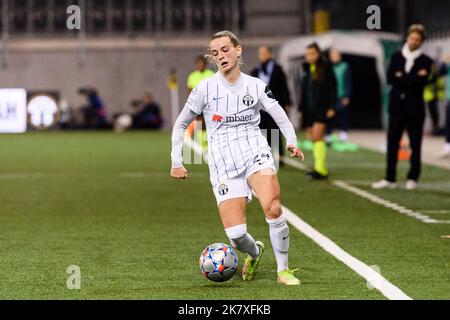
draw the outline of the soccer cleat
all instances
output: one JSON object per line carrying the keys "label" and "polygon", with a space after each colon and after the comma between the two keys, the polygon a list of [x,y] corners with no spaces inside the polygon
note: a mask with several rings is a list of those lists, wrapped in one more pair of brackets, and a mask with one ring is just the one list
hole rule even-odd
{"label": "soccer cleat", "polygon": [[411,180],[411,179],[406,181],[406,185],[405,186],[406,190],[415,190],[417,187],[417,182],[415,180]]}
{"label": "soccer cleat", "polygon": [[249,255],[247,256],[242,269],[242,277],[244,281],[249,281],[253,280],[258,270],[259,262],[260,264],[261,257],[264,251],[265,246],[263,242],[261,241],[256,241],[256,244],[259,248],[259,255],[254,259]]}
{"label": "soccer cleat", "polygon": [[306,174],[308,179],[311,180],[325,180],[329,177],[327,175],[323,175],[318,172],[314,170],[314,171],[309,172]]}
{"label": "soccer cleat", "polygon": [[278,275],[277,282],[281,284],[290,285],[300,285],[300,280],[294,276],[294,273],[299,270],[298,269],[295,269],[291,270],[287,270],[278,272]]}
{"label": "soccer cleat", "polygon": [[387,180],[383,179],[383,180],[378,181],[372,184],[372,188],[375,189],[385,189],[387,188],[392,189],[396,187],[397,186],[395,182],[391,182]]}

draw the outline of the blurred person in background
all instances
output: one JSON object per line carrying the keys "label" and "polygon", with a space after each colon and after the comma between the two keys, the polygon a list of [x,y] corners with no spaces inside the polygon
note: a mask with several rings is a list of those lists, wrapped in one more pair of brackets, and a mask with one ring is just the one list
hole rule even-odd
{"label": "blurred person in background", "polygon": [[188,94],[197,86],[199,82],[212,76],[216,73],[213,71],[207,68],[207,63],[208,65],[207,59],[203,56],[201,55],[196,57],[195,62],[195,70],[189,74],[187,80],[187,84]]}
{"label": "blurred person in background", "polygon": [[100,129],[108,127],[106,108],[96,89],[91,87],[79,88],[79,94],[84,95],[87,100],[87,105],[82,108],[83,114],[83,128],[88,129]]}
{"label": "blurred person in background", "polygon": [[[283,108],[286,113],[289,114],[291,102],[286,76],[281,66],[277,64],[273,56],[273,49],[267,46],[261,46],[258,51],[258,58],[260,63],[250,74],[251,76],[256,77],[266,83],[276,99]],[[273,129],[280,130],[272,118],[266,111],[261,110],[261,120],[259,126],[262,129],[267,130],[267,140],[272,149],[272,139],[271,130]],[[278,133],[278,149],[277,151],[280,157],[279,162],[280,166],[284,164],[282,158],[284,154],[284,149],[282,139],[282,135]]]}
{"label": "blurred person in background", "polygon": [[445,141],[444,148],[441,154],[441,157],[446,158],[450,158],[450,54],[448,54],[444,57],[446,76],[446,85],[445,87],[447,104],[446,109],[445,133],[446,140]]}
{"label": "blurred person in background", "polygon": [[392,188],[396,188],[396,173],[398,157],[399,144],[405,128],[409,137],[410,144],[412,151],[410,162],[410,169],[407,175],[406,189],[411,190],[415,189],[421,172],[421,152],[425,114],[425,105],[423,97],[424,92],[424,88],[428,81],[432,66],[433,60],[423,53],[421,48],[425,39],[425,28],[419,24],[413,24],[408,30],[407,40],[402,49],[396,52],[392,55],[387,74],[388,83],[392,85],[389,103],[388,139],[387,152],[387,165],[385,178],[372,184],[372,188],[377,189]]}
{"label": "blurred person in background", "polygon": [[[214,75],[214,71],[207,68],[208,62],[204,56],[200,55],[195,58],[195,70],[188,75],[187,82],[187,90],[189,95],[193,89],[203,80],[208,78]],[[202,115],[200,115],[187,127],[187,134],[191,137],[193,137],[196,124],[195,122],[202,123],[202,127],[200,132],[201,136],[199,140],[202,141],[205,134],[204,130],[205,126],[204,121]]]}
{"label": "blurred person in background", "polygon": [[142,101],[138,100],[132,102],[133,112],[132,117],[133,121],[132,127],[135,129],[149,129],[156,130],[162,128],[163,120],[161,114],[161,108],[156,102],[153,95],[148,93],[143,97]]}
{"label": "blurred person in background", "polygon": [[432,126],[431,135],[440,135],[442,131],[439,126],[439,101],[445,99],[444,77],[445,71],[443,72],[442,68],[438,68],[434,62],[428,79],[428,82],[424,89],[424,100],[427,106],[432,122]]}
{"label": "blurred person in background", "polygon": [[312,140],[313,144],[314,170],[306,174],[312,180],[328,179],[328,169],[326,164],[327,154],[327,147],[324,138],[326,128],[326,124],[335,114],[336,88],[336,81],[333,69],[330,63],[325,59],[320,48],[317,43],[313,43],[307,46],[305,57],[307,62],[303,65],[304,69],[304,76],[302,80],[301,100],[299,110],[302,114],[302,127],[307,129],[307,137]]}
{"label": "blurred person in background", "polygon": [[350,104],[352,93],[352,79],[350,66],[347,62],[343,61],[341,53],[336,49],[332,49],[329,54],[336,80],[337,86],[336,92],[337,96],[335,108],[336,114],[333,121],[330,121],[327,131],[330,135],[335,127],[339,130],[339,138],[342,142],[346,142],[348,139],[348,108]]}

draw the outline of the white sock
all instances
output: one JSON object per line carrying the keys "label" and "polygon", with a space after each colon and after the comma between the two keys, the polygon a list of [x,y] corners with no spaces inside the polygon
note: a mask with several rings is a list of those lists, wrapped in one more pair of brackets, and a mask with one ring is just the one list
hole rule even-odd
{"label": "white sock", "polygon": [[256,244],[254,239],[247,231],[247,224],[241,224],[225,229],[226,234],[229,239],[232,246],[242,252],[247,253],[254,259],[259,255],[259,248]]}
{"label": "white sock", "polygon": [[266,219],[267,223],[269,224],[270,236],[271,241],[277,262],[278,272],[288,270],[288,261],[289,239],[289,228],[286,222],[286,217],[282,214],[279,218],[275,219]]}

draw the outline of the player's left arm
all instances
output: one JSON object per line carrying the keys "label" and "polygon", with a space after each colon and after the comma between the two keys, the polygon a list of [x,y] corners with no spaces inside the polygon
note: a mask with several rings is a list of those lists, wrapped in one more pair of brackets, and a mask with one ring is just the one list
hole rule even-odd
{"label": "player's left arm", "polygon": [[279,127],[287,142],[286,149],[291,152],[291,157],[298,157],[304,160],[304,155],[301,149],[297,147],[297,138],[294,127],[288,117],[284,110],[274,98],[272,93],[268,87],[266,86],[264,91],[261,96],[260,101],[264,110],[270,115]]}
{"label": "player's left arm", "polygon": [[183,109],[179,115],[174,125],[171,138],[172,144],[171,156],[172,166],[170,175],[174,178],[179,179],[185,179],[187,176],[187,171],[183,165],[183,159],[182,155],[183,143],[186,129],[189,125],[197,116],[201,114],[205,104],[204,97],[200,89],[197,87],[191,92]]}

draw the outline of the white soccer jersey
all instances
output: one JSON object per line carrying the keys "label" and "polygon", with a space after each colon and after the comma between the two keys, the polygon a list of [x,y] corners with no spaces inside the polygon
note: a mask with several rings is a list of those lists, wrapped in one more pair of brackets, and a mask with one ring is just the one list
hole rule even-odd
{"label": "white soccer jersey", "polygon": [[208,158],[211,183],[215,185],[234,178],[240,175],[256,162],[261,161],[266,157],[272,157],[266,138],[262,135],[258,125],[260,121],[260,109],[269,112],[277,123],[287,140],[287,143],[296,145],[297,141],[294,129],[283,110],[275,99],[265,83],[257,78],[241,73],[239,78],[234,84],[230,84],[219,72],[212,77],[204,80],[197,85],[191,93],[185,105],[197,115],[202,114],[206,124],[208,143]]}

